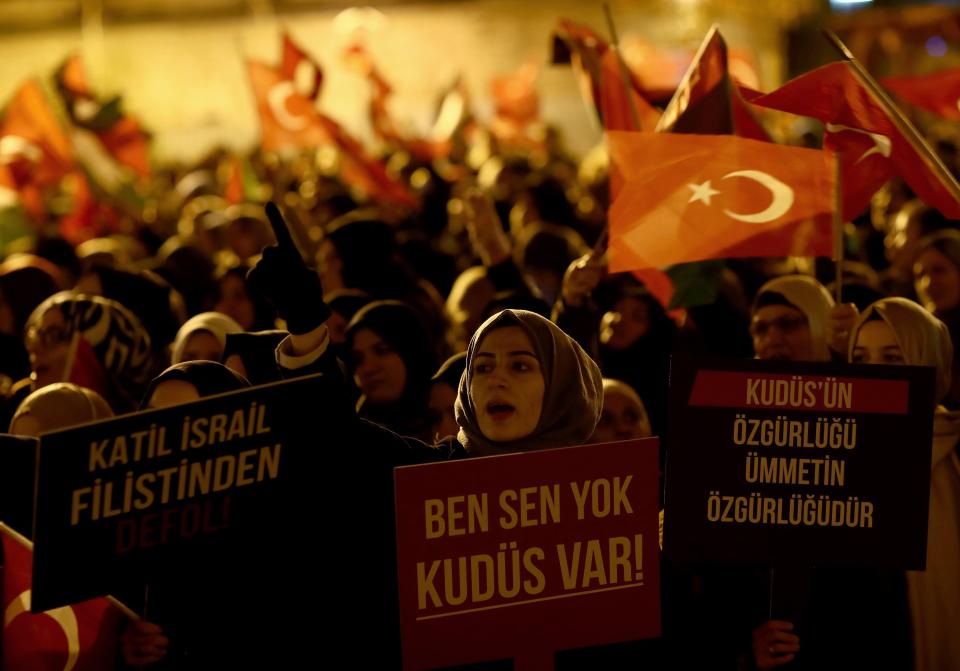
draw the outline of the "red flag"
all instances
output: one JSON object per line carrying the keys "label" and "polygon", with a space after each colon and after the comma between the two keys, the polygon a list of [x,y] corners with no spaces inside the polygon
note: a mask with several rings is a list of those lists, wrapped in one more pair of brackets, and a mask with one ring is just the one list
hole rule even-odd
{"label": "red flag", "polygon": [[793,79],[775,91],[754,99],[753,104],[816,118],[825,123],[824,147],[840,153],[844,219],[850,220],[865,208],[873,194],[894,174],[899,174],[923,201],[940,210],[947,218],[960,219],[960,186],[912,125],[862,69],[849,60],[826,65]]}
{"label": "red flag", "polygon": [[330,121],[317,112],[311,100],[297,93],[291,80],[284,78],[276,69],[255,61],[247,61],[248,71],[261,124],[261,145],[265,151],[278,151],[291,148],[314,148],[333,143],[333,134]]}
{"label": "red flag", "polygon": [[[69,140],[46,100],[39,84],[34,80],[28,80],[14,94],[7,106],[0,121],[0,139],[4,145],[4,161],[11,169],[20,189],[28,183],[41,187],[55,184],[65,175],[74,169],[74,158]],[[19,156],[11,157],[7,148],[19,144]]]}
{"label": "red flag", "polygon": [[[581,85],[581,91],[588,103],[594,106],[605,130],[654,130],[661,115],[641,94],[641,87],[635,74],[625,67],[621,68],[619,54],[608,43],[588,27],[562,19],[555,38],[563,41],[570,53],[570,59]],[[639,129],[633,120],[633,113],[628,97],[628,90],[638,117]],[[625,87],[623,76],[625,69],[629,81]]]}
{"label": "red flag", "polygon": [[330,145],[339,149],[341,176],[345,183],[355,186],[377,200],[414,207],[418,202],[404,185],[390,178],[382,162],[368,157],[362,146],[337,123],[316,109],[313,102],[296,91],[292,81],[283,77],[278,70],[255,61],[248,61],[248,70],[261,123],[261,145],[265,151],[280,151],[286,149],[310,149]]}
{"label": "red flag", "polygon": [[56,74],[55,81],[73,125],[93,132],[109,155],[141,176],[150,175],[149,154],[149,138],[137,119],[122,112],[120,98],[116,96],[105,100],[98,98],[89,86],[82,60],[79,55],[72,55],[61,65]]}
{"label": "red flag", "polygon": [[673,97],[665,109],[656,130],[660,132],[708,134],[714,135],[729,134],[760,140],[769,141],[769,137],[748,107],[737,87],[733,85],[728,70],[727,46],[715,25],[708,33]]}
{"label": "red flag", "polygon": [[245,201],[245,192],[243,178],[243,160],[238,156],[233,155],[228,160],[227,173],[227,177],[225,181],[224,198],[229,204],[236,204]]}
{"label": "red flag", "polygon": [[314,60],[295,43],[286,31],[282,35],[282,58],[279,70],[281,77],[294,83],[298,93],[311,100],[316,100],[319,96],[323,82],[323,72],[318,63]]}
{"label": "red flag", "polygon": [[121,612],[106,599],[100,598],[35,614],[30,614],[30,604],[32,577],[32,543],[5,525],[0,523],[4,559],[3,574],[3,607],[2,668],[7,671],[109,671],[114,668],[118,645],[118,632],[121,621]]}
{"label": "red flag", "polygon": [[616,165],[625,185],[610,208],[610,269],[614,272],[733,256],[755,256],[830,255],[832,248],[832,216],[834,173],[831,158],[826,152],[788,147],[730,136],[609,132],[608,137],[611,165]]}
{"label": "red flag", "polygon": [[531,127],[539,121],[539,98],[536,87],[540,68],[535,62],[529,61],[513,72],[493,79],[491,83],[491,91],[495,107],[495,113],[490,128],[492,134],[501,144],[534,151],[544,151],[543,140],[532,137],[530,133]]}
{"label": "red flag", "polygon": [[388,107],[389,98],[393,92],[392,88],[376,67],[370,54],[360,43],[354,43],[345,51],[345,57],[350,65],[367,78],[371,86],[370,111],[370,121],[376,135],[388,144],[401,148],[420,160],[431,161],[437,158],[449,155],[452,145],[450,139],[434,140],[423,138],[410,138],[401,133],[390,113]]}
{"label": "red flag", "polygon": [[928,110],[946,119],[960,120],[960,68],[951,68],[930,74],[922,75],[887,77],[880,80],[883,85],[902,99],[917,107]]}

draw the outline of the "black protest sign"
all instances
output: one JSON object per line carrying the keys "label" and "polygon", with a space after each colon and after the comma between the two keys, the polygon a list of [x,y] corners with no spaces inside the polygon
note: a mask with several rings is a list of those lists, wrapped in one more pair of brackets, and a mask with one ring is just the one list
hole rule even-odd
{"label": "black protest sign", "polygon": [[128,415],[41,436],[37,464],[33,608],[35,612],[109,593],[128,597],[129,591],[176,566],[212,554],[225,545],[277,525],[289,502],[290,485],[304,453],[303,444],[311,439],[304,427],[304,418],[334,424],[319,400],[329,393],[326,377],[312,376],[206,398],[193,403]]}
{"label": "black protest sign", "polygon": [[839,364],[717,360],[675,360],[671,374],[670,442],[665,471],[665,552],[675,561],[685,563],[721,562],[778,565],[838,565],[922,569],[925,563],[933,416],[933,369],[901,366],[855,366]]}
{"label": "black protest sign", "polygon": [[37,440],[31,437],[8,435],[0,435],[0,520],[28,539],[32,536],[33,505],[33,492],[34,488]]}

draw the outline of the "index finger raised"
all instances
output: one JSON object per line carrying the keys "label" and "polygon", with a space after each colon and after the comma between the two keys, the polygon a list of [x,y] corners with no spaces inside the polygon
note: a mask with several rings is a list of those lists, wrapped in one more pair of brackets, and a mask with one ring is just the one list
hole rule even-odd
{"label": "index finger raised", "polygon": [[287,224],[279,208],[274,202],[270,201],[265,206],[265,211],[269,220],[279,247],[294,252],[299,256],[299,252],[291,235]]}

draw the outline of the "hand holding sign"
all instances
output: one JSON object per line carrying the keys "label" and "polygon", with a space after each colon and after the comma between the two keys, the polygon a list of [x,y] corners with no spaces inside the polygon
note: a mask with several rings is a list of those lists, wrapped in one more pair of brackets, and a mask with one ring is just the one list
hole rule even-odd
{"label": "hand holding sign", "polygon": [[307,333],[324,323],[331,313],[323,298],[323,291],[319,277],[314,270],[306,266],[289,231],[286,223],[278,207],[270,201],[264,207],[278,243],[265,247],[260,260],[248,274],[248,278],[275,306],[281,318],[286,321],[288,330],[295,335]]}

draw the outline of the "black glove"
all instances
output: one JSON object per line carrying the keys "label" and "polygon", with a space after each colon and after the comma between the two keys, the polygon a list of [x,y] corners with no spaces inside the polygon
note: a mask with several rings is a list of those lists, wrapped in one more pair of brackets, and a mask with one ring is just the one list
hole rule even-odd
{"label": "black glove", "polygon": [[318,273],[305,265],[278,207],[272,202],[267,202],[265,209],[278,244],[265,247],[260,260],[248,273],[247,280],[270,300],[291,333],[296,335],[308,333],[325,322],[331,313],[323,298],[323,290]]}

